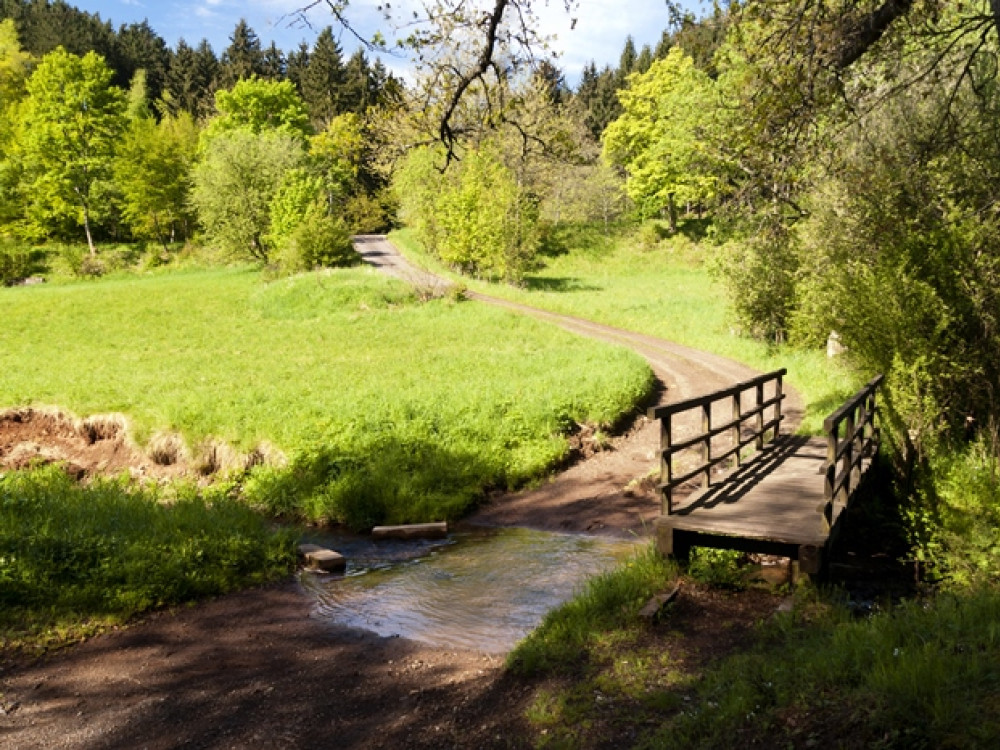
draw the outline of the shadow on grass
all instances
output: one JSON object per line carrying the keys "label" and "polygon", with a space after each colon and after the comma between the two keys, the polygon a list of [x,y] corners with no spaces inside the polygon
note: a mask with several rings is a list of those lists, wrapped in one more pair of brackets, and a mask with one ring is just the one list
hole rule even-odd
{"label": "shadow on grass", "polygon": [[523,281],[526,288],[532,291],[563,292],[596,291],[600,291],[601,287],[585,283],[578,278],[570,277],[555,277],[525,276]]}

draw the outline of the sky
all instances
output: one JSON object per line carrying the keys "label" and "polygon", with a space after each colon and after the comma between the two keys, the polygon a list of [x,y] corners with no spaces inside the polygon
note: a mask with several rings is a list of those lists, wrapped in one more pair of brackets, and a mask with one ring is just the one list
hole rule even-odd
{"label": "sky", "polygon": [[[348,32],[341,30],[323,3],[308,13],[306,25],[294,12],[310,0],[189,0],[173,2],[158,0],[69,0],[70,4],[109,20],[116,26],[145,20],[173,48],[181,37],[193,46],[206,37],[218,55],[228,46],[230,35],[239,18],[245,18],[266,47],[273,41],[285,52],[294,51],[303,40],[311,46],[320,30],[331,24],[347,54],[357,49],[358,43]],[[593,59],[601,69],[605,64],[616,64],[627,36],[631,34],[639,50],[646,43],[655,46],[669,20],[664,0],[579,0],[579,9],[568,15],[561,0],[534,0],[541,30],[556,37],[552,47],[562,53],[557,63],[563,69],[570,84],[577,85],[581,69]],[[386,29],[385,21],[376,8],[385,0],[351,0],[347,17],[366,39],[378,29]],[[383,55],[382,60],[393,73],[406,74],[407,60]],[[699,0],[687,0],[683,4],[698,15],[706,4]],[[571,28],[571,18],[577,18],[575,28]],[[409,0],[393,3],[398,7]]]}

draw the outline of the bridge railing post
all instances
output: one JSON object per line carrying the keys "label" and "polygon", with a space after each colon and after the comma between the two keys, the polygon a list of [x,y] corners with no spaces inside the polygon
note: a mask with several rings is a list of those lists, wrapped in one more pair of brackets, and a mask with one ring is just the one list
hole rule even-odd
{"label": "bridge railing post", "polygon": [[711,487],[712,453],[712,436],[711,402],[709,401],[702,406],[702,434],[704,435],[703,452],[703,461],[705,465],[705,469],[703,481],[703,487]]}
{"label": "bridge railing post", "polygon": [[775,420],[775,425],[771,439],[773,441],[779,437],[782,415],[782,399],[783,394],[782,375],[780,374],[776,378],[775,393],[775,410],[774,414]]}
{"label": "bridge railing post", "polygon": [[736,392],[732,398],[732,419],[733,427],[731,433],[731,440],[736,451],[735,456],[735,463],[737,467],[742,466],[742,458],[740,449],[742,420],[741,413],[741,392]]}
{"label": "bridge railing post", "polygon": [[660,445],[661,457],[661,509],[664,515],[670,515],[672,511],[672,482],[673,478],[672,459],[671,415],[667,414],[661,417]]}
{"label": "bridge railing post", "polygon": [[764,383],[759,383],[756,387],[756,407],[757,411],[756,418],[756,437],[755,446],[757,451],[763,450],[764,442],[763,430],[765,421],[762,408],[764,401]]}
{"label": "bridge railing post", "polygon": [[848,503],[849,499],[853,490],[854,468],[853,470],[855,439],[855,416],[853,410],[846,415],[845,424],[845,442],[842,467],[845,474],[845,482],[838,499],[845,508]]}

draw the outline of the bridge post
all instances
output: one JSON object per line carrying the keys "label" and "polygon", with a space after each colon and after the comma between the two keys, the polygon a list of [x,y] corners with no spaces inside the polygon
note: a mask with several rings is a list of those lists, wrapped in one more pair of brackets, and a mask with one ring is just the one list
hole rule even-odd
{"label": "bridge post", "polygon": [[846,472],[845,483],[839,498],[843,507],[846,507],[850,499],[853,489],[856,484],[853,467],[856,436],[856,425],[854,412],[852,411],[847,414],[845,421],[845,440],[843,462],[843,468]]}
{"label": "bridge post", "polygon": [[742,420],[741,417],[741,393],[735,393],[732,398],[732,417],[733,427],[731,433],[731,438],[736,451],[735,456],[735,463],[737,467],[742,466],[742,458],[740,449]]}
{"label": "bridge post", "polygon": [[764,420],[764,415],[762,410],[762,406],[764,402],[764,387],[763,383],[759,383],[756,387],[756,406],[757,410],[756,423],[756,436],[755,447],[758,452],[763,450],[764,442],[763,432]]}
{"label": "bridge post", "polygon": [[671,433],[672,427],[670,414],[665,414],[660,419],[661,424],[660,437],[661,467],[661,510],[664,515],[670,515],[672,511],[672,483],[673,477],[672,462],[670,454],[672,441]]}
{"label": "bridge post", "polygon": [[702,406],[702,432],[705,436],[703,447],[703,455],[705,466],[705,471],[703,481],[703,487],[707,488],[711,486],[712,452],[711,443],[712,439],[711,432],[711,402],[709,401]]}
{"label": "bridge post", "polygon": [[783,392],[782,375],[780,374],[776,378],[775,395],[775,427],[772,437],[772,441],[776,440],[780,433],[782,413],[782,400]]}

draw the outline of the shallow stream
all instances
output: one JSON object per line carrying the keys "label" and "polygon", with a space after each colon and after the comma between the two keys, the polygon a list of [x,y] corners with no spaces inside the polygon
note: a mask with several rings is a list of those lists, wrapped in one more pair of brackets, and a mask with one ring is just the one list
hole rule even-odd
{"label": "shallow stream", "polygon": [[316,615],[332,624],[365,629],[383,636],[401,636],[441,647],[472,649],[492,653],[504,653],[540,623],[546,613],[571,597],[587,579],[629,556],[636,549],[634,541],[506,528],[466,530],[450,534],[448,539],[432,541],[379,541],[346,535],[312,536],[308,541],[336,550],[349,559],[346,575],[334,576],[303,572],[300,577],[303,588],[316,599]]}

